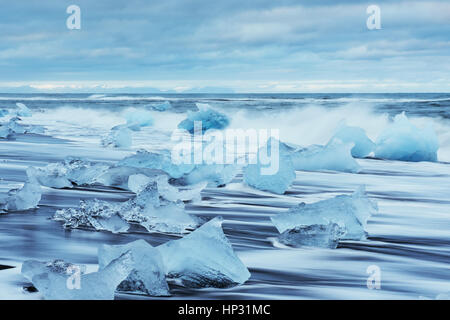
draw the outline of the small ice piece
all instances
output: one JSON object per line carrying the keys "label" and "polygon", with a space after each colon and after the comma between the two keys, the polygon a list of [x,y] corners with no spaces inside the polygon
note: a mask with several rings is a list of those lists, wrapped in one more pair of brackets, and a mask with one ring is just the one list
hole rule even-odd
{"label": "small ice piece", "polygon": [[195,165],[187,164],[175,165],[171,160],[171,155],[169,151],[162,151],[158,153],[149,152],[145,150],[138,150],[136,154],[125,158],[119,162],[117,166],[123,166],[139,168],[157,169],[162,170],[168,174],[173,178],[181,178],[185,174],[190,172],[194,169]]}
{"label": "small ice piece", "polygon": [[151,110],[160,111],[165,111],[171,108],[171,103],[169,101],[165,101],[162,103],[154,104],[149,107],[153,109]]}
{"label": "small ice piece", "polygon": [[95,199],[96,200],[81,200],[80,205],[78,209],[70,208],[57,210],[53,218],[55,220],[64,222],[63,226],[69,229],[73,228],[86,227],[101,231],[109,231],[113,233],[122,233],[128,231],[129,225],[120,215],[120,206],[116,204],[106,202]]}
{"label": "small ice piece", "polygon": [[[268,191],[279,194],[284,194],[285,192],[296,178],[295,170],[291,158],[291,148],[272,137],[268,140],[267,145],[258,150],[257,164],[249,164],[244,171],[244,179],[245,183],[259,190]],[[271,160],[275,159],[276,164],[271,162],[267,165],[260,162],[262,158],[261,154],[266,156],[271,155]],[[271,168],[279,168],[275,173],[271,172],[265,172],[263,169],[268,170]],[[272,156],[272,150],[276,154]]]}
{"label": "small ice piece", "polygon": [[22,117],[31,117],[32,115],[31,111],[25,104],[21,103],[16,103],[17,108],[16,113],[17,116]]}
{"label": "small ice piece", "polygon": [[80,185],[89,185],[95,183],[98,176],[102,175],[110,167],[100,163],[95,164],[80,158],[68,157],[63,162],[57,163],[52,163],[42,168],[29,168],[27,171],[27,176],[36,178],[41,185],[53,188],[69,188],[73,187],[73,184]]}
{"label": "small ice piece", "polygon": [[5,109],[0,109],[0,117],[3,117],[9,114],[9,110]]}
{"label": "small ice piece", "polygon": [[132,109],[133,110],[129,110],[125,113],[125,117],[127,122],[126,126],[130,129],[134,131],[138,131],[143,127],[148,127],[153,125],[153,117],[151,112],[146,110]]}
{"label": "small ice piece", "polygon": [[128,189],[137,194],[141,192],[150,182],[156,181],[157,185],[158,191],[161,197],[170,201],[196,201],[201,200],[201,192],[206,186],[208,182],[201,182],[197,184],[191,186],[187,186],[184,190],[181,190],[177,187],[170,184],[166,175],[161,175],[154,177],[149,177],[145,175],[141,174],[137,174],[129,177],[128,184]]}
{"label": "small ice piece", "polygon": [[123,148],[127,148],[131,147],[132,143],[132,132],[128,127],[123,125],[118,125],[120,126],[113,127],[107,135],[103,136],[101,142],[102,146],[106,147]]}
{"label": "small ice piece", "polygon": [[188,131],[192,134],[194,134],[194,122],[201,122],[202,128],[203,133],[210,129],[216,129],[220,130],[225,128],[229,125],[230,121],[227,116],[211,108],[206,104],[197,104],[199,111],[195,112],[189,111],[187,115],[187,119],[184,120],[178,124],[178,129],[184,129]]}
{"label": "small ice piece", "polygon": [[40,263],[36,261],[25,261],[22,266],[22,272],[26,278],[30,279],[33,284],[44,297],[46,300],[113,300],[117,286],[128,277],[134,266],[133,258],[131,252],[128,251],[119,257],[113,260],[105,267],[97,272],[86,274],[81,273],[82,267],[59,260],[52,263]]}
{"label": "small ice piece", "polygon": [[329,225],[329,223],[335,223],[345,228],[345,234],[340,238],[343,240],[361,240],[366,239],[366,230],[367,221],[372,214],[376,214],[378,210],[377,204],[366,196],[364,187],[361,187],[351,195],[340,195],[333,198],[310,204],[301,203],[298,205],[290,208],[288,212],[278,214],[271,217],[272,222],[280,233],[303,226],[320,225]]}
{"label": "small ice piece", "polygon": [[419,161],[429,161],[433,162],[437,161],[437,152],[439,148],[439,143],[436,134],[431,125],[424,128],[420,129],[410,122],[404,112],[403,113],[396,115],[392,124],[380,134],[376,142],[375,157],[383,159],[394,160],[418,162]]}
{"label": "small ice piece", "polygon": [[162,255],[168,278],[179,280],[184,286],[193,288],[210,287],[224,288],[242,284],[249,279],[250,273],[246,267],[233,251],[231,244],[223,232],[222,227],[223,217],[216,217],[182,239],[170,241],[157,247]]}
{"label": "small ice piece", "polygon": [[328,224],[323,224],[303,225],[284,231],[279,237],[279,241],[284,244],[295,247],[309,246],[310,247],[318,247],[334,249],[338,246],[339,241],[345,234],[345,228],[335,223],[330,223]]}
{"label": "small ice piece", "polygon": [[313,145],[307,148],[299,149],[292,153],[292,161],[296,170],[305,171],[327,170],[347,172],[359,172],[361,168],[351,154],[351,151],[354,146],[354,143],[344,144],[339,139],[335,139],[325,146],[317,145]]}
{"label": "small ice piece", "polygon": [[186,174],[183,179],[186,183],[191,184],[197,184],[205,181],[211,186],[221,186],[225,185],[229,183],[233,180],[237,173],[240,167],[238,165],[230,164],[200,164],[195,166],[194,170]]}
{"label": "small ice piece", "polygon": [[148,294],[152,296],[170,296],[169,289],[165,277],[165,270],[160,252],[144,240],[139,240],[123,245],[102,245],[99,249],[98,255],[99,263],[99,269],[102,270],[108,265],[127,251],[131,252],[134,262],[133,269],[127,278],[121,282],[117,289],[118,291]]}
{"label": "small ice piece", "polygon": [[3,210],[10,211],[23,211],[32,209],[37,208],[42,196],[42,192],[40,184],[36,180],[32,179],[28,179],[25,183],[22,188],[10,190],[4,202],[1,206]]}
{"label": "small ice piece", "polygon": [[356,158],[363,158],[369,156],[369,154],[375,150],[375,143],[368,138],[364,129],[357,127],[348,126],[344,124],[341,124],[333,136],[328,144],[332,143],[336,138],[345,144],[353,143],[354,145],[351,151],[352,156]]}

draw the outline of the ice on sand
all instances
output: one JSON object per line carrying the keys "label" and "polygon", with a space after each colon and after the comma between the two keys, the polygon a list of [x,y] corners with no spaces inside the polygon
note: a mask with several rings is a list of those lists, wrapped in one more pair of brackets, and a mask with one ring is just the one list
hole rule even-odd
{"label": "ice on sand", "polygon": [[333,136],[330,140],[329,144],[335,140],[339,140],[345,144],[349,144],[353,143],[354,145],[351,151],[351,155],[356,158],[363,158],[369,156],[375,149],[376,144],[368,138],[364,129],[358,127],[348,126],[342,123],[338,128]]}
{"label": "ice on sand", "polygon": [[18,117],[14,117],[5,122],[0,124],[0,138],[6,138],[6,139],[16,134],[27,134],[31,133],[38,134],[42,134],[46,131],[45,130],[44,128],[40,126],[30,125],[25,125],[18,122],[22,120]]}
{"label": "ice on sand", "polygon": [[22,272],[33,284],[44,297],[49,300],[110,300],[114,299],[116,289],[120,283],[127,278],[134,267],[134,260],[131,252],[128,251],[110,262],[107,266],[97,272],[86,274],[80,271],[80,267],[60,260],[50,263],[40,263],[36,261],[25,261],[22,266]]}
{"label": "ice on sand", "polygon": [[71,188],[74,184],[79,185],[89,185],[95,183],[97,178],[108,170],[109,166],[104,164],[97,164],[78,158],[68,157],[63,162],[57,163],[52,163],[42,168],[31,168],[27,171],[28,177],[34,177],[41,185],[53,188]]}
{"label": "ice on sand", "polygon": [[[257,164],[249,164],[244,171],[244,179],[245,183],[259,190],[268,191],[279,194],[283,194],[289,187],[295,179],[296,175],[291,156],[292,149],[286,145],[273,138],[269,138],[267,145],[258,150]],[[275,159],[275,163],[266,164],[261,162],[262,155],[268,156],[272,154],[272,151],[275,155],[279,154],[279,156],[272,156],[271,159]]]}
{"label": "ice on sand", "polygon": [[[343,228],[339,240],[362,240],[366,238],[366,230],[367,221],[371,215],[377,213],[378,209],[376,203],[367,197],[364,187],[361,187],[351,195],[340,195],[333,198],[310,204],[302,203],[289,209],[288,212],[278,214],[271,217],[272,222],[280,233],[300,227],[315,226],[326,226],[333,222]],[[329,236],[334,236],[335,232],[329,232]]]}
{"label": "ice on sand", "polygon": [[203,133],[210,129],[216,129],[220,130],[226,128],[230,123],[229,118],[225,115],[213,109],[206,104],[196,104],[199,110],[196,112],[189,111],[186,119],[178,124],[178,128],[187,130],[189,133],[194,134],[194,122],[201,122],[202,130]]}
{"label": "ice on sand", "polygon": [[304,171],[327,170],[349,172],[360,172],[360,166],[352,156],[351,151],[354,145],[353,143],[344,143],[337,139],[324,146],[318,145],[313,145],[307,148],[299,149],[292,153],[292,161],[296,170]]}
{"label": "ice on sand", "polygon": [[126,252],[130,252],[133,258],[133,269],[125,280],[121,282],[117,289],[118,291],[142,293],[154,296],[166,296],[170,295],[168,286],[165,277],[165,270],[160,252],[149,244],[144,240],[139,240],[123,245],[104,245],[99,248],[98,257],[100,270],[106,268],[111,262],[119,257]]}
{"label": "ice on sand", "polygon": [[222,228],[223,219],[220,217],[216,217],[203,225],[195,231],[181,239],[170,241],[158,247],[157,248],[161,253],[168,277],[177,280],[187,287],[216,287],[220,288],[229,287],[241,284],[249,279],[250,273],[246,267],[236,255],[233,250],[231,244],[224,234]]}
{"label": "ice on sand", "polygon": [[127,148],[131,147],[132,143],[132,132],[128,126],[124,125],[118,125],[120,126],[113,127],[107,135],[103,136],[101,142],[102,146],[106,147],[123,148]]}
{"label": "ice on sand", "polygon": [[5,199],[1,200],[0,208],[6,211],[22,211],[36,208],[41,200],[42,194],[41,186],[36,180],[31,178],[32,179],[28,179],[22,187],[18,189],[14,189],[9,191]]}
{"label": "ice on sand", "polygon": [[181,200],[173,201],[168,200],[161,196],[158,190],[157,182],[154,181],[146,185],[142,191],[128,201],[121,203],[115,203],[98,200],[81,201],[79,208],[62,209],[57,211],[54,216],[55,220],[64,222],[64,227],[69,228],[88,227],[92,227],[98,230],[107,230],[115,233],[128,231],[129,226],[128,222],[137,223],[141,225],[149,231],[176,233],[183,233],[198,226],[198,219],[186,213],[184,209],[184,204]]}
{"label": "ice on sand", "polygon": [[392,124],[380,134],[376,142],[375,157],[383,159],[407,161],[411,161],[415,162],[420,161],[437,161],[437,152],[439,148],[439,143],[435,132],[430,125],[422,129],[420,129],[410,122],[404,112],[401,114],[396,115]]}

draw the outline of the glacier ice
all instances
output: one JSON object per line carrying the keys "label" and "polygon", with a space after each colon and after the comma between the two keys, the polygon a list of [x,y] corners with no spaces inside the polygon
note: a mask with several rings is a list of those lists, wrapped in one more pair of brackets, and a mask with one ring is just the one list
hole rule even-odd
{"label": "glacier ice", "polygon": [[98,250],[99,269],[101,270],[105,268],[114,260],[118,258],[126,252],[130,252],[133,258],[133,269],[125,280],[121,282],[117,289],[118,291],[142,293],[154,296],[166,296],[170,295],[168,286],[165,277],[165,270],[160,252],[144,240],[137,240],[124,245],[102,245]]}
{"label": "glacier ice", "polygon": [[362,240],[366,238],[366,230],[367,221],[371,215],[377,213],[378,209],[376,203],[367,197],[364,187],[361,187],[351,195],[339,195],[333,198],[310,204],[301,203],[298,205],[290,208],[288,212],[278,214],[271,217],[272,222],[280,233],[303,226],[326,225],[333,223],[343,227],[345,232],[340,239],[345,240]]}
{"label": "glacier ice", "polygon": [[200,287],[211,287],[224,288],[242,284],[249,279],[250,274],[247,268],[236,255],[233,250],[231,244],[223,232],[222,227],[223,218],[216,217],[181,239],[170,241],[157,247],[162,256],[168,278],[175,279],[187,287],[199,288]]}
{"label": "glacier ice", "polygon": [[[266,145],[258,150],[257,160],[257,164],[249,164],[244,170],[244,179],[245,183],[257,189],[267,191],[279,194],[283,194],[289,187],[295,179],[296,176],[295,171],[291,157],[291,153],[292,149],[288,146],[272,137],[268,141]],[[276,173],[269,172],[266,174],[263,170],[275,165],[274,163],[267,164],[261,163],[261,154],[268,155],[273,152],[278,153],[279,157],[273,157],[278,163],[278,169]]]}
{"label": "glacier ice", "polygon": [[353,143],[348,144],[342,143],[339,139],[335,139],[325,146],[317,145],[313,145],[307,148],[298,149],[292,153],[292,161],[296,170],[304,171],[327,170],[350,172],[359,172],[361,168],[352,156],[351,151],[354,145]]}
{"label": "glacier ice", "polygon": [[16,103],[17,108],[16,111],[16,115],[19,117],[30,117],[32,116],[32,112],[31,111],[25,104],[21,103]]}
{"label": "glacier ice", "polygon": [[130,110],[125,113],[125,118],[127,122],[126,127],[134,131],[139,131],[141,127],[145,127],[152,126],[154,122],[153,117],[151,112],[146,110],[142,110],[132,109],[134,110]]}
{"label": "glacier ice", "polygon": [[101,142],[102,146],[106,147],[123,148],[127,148],[131,147],[132,143],[132,132],[127,126],[123,125],[118,125],[120,126],[113,127],[107,135],[103,136]]}
{"label": "glacier ice", "polygon": [[193,170],[185,175],[182,180],[189,184],[197,184],[203,181],[207,181],[209,186],[221,186],[225,185],[229,183],[233,180],[237,173],[240,167],[238,165],[230,164],[197,164]]}
{"label": "glacier ice", "polygon": [[5,109],[0,109],[0,117],[3,117],[9,114],[9,110]]}
{"label": "glacier ice", "polygon": [[46,167],[40,168],[29,168],[26,174],[30,177],[34,177],[41,185],[53,188],[69,188],[73,187],[73,184],[80,185],[89,185],[95,183],[97,178],[109,170],[109,166],[101,163],[92,163],[81,158],[68,157],[62,162],[48,164]]}
{"label": "glacier ice", "polygon": [[25,125],[18,122],[22,120],[18,117],[15,117],[11,118],[6,122],[0,124],[0,138],[8,138],[13,135],[16,134],[26,134],[31,133],[38,134],[42,134],[46,131],[45,130],[42,126],[34,125]]}
{"label": "glacier ice", "polygon": [[0,208],[7,211],[21,211],[33,209],[37,207],[40,201],[42,196],[42,192],[40,184],[34,179],[29,178],[24,184],[21,188],[17,189],[10,190],[4,200],[0,200],[1,201]]}
{"label": "glacier ice", "polygon": [[64,222],[64,227],[69,228],[88,227],[92,227],[98,230],[107,230],[115,233],[120,232],[126,232],[129,227],[129,222],[139,224],[149,231],[176,233],[183,233],[190,229],[196,228],[199,222],[197,218],[186,213],[184,209],[184,204],[182,200],[172,201],[168,200],[159,194],[157,181],[152,181],[140,192],[128,201],[120,203],[114,203],[100,200],[80,201],[80,208],[71,208],[58,210],[54,216],[55,220]]}
{"label": "glacier ice", "polygon": [[331,222],[327,224],[317,224],[296,226],[295,228],[284,231],[279,237],[279,241],[284,244],[294,247],[300,247],[304,246],[328,248],[334,249],[338,246],[339,241],[345,234],[345,228],[335,223]]}
{"label": "glacier ice", "polygon": [[356,158],[362,158],[366,157],[375,150],[375,143],[368,138],[364,129],[358,127],[348,126],[342,123],[338,128],[333,136],[330,140],[329,144],[335,140],[339,140],[345,144],[353,143],[354,145],[351,151],[351,155]]}
{"label": "glacier ice", "polygon": [[408,119],[404,112],[403,113],[396,115],[392,124],[379,135],[376,142],[375,157],[383,159],[407,161],[411,161],[415,162],[420,161],[429,161],[433,162],[437,161],[437,152],[439,148],[439,144],[438,139],[431,125],[421,129],[412,124]]}
{"label": "glacier ice", "polygon": [[117,258],[113,260],[106,266],[97,272],[85,274],[82,266],[79,266],[59,260],[47,263],[30,260],[23,263],[22,268],[23,275],[31,281],[45,299],[52,300],[113,300],[116,289],[120,283],[128,277],[134,266],[134,261],[131,252],[128,251]]}
{"label": "glacier ice", "polygon": [[179,129],[184,129],[188,131],[192,134],[194,133],[194,122],[201,122],[202,128],[203,133],[210,129],[218,129],[218,130],[226,128],[230,122],[229,118],[225,115],[211,108],[205,104],[196,104],[199,110],[196,112],[189,111],[186,119],[179,123],[178,126]]}
{"label": "glacier ice", "polygon": [[173,178],[180,178],[185,174],[190,172],[194,169],[195,165],[185,164],[178,165],[174,164],[171,160],[171,155],[169,151],[164,150],[159,153],[149,152],[145,150],[139,150],[133,155],[125,158],[118,163],[117,166],[125,166],[129,167],[142,168],[157,169],[162,170],[168,174]]}
{"label": "glacier ice", "polygon": [[128,231],[130,225],[122,218],[115,205],[107,202],[95,199],[86,201],[81,199],[79,208],[70,208],[57,210],[52,218],[55,220],[64,222],[63,226],[67,229],[84,227],[107,231],[114,233],[119,233]]}
{"label": "glacier ice", "polygon": [[171,103],[168,101],[164,101],[164,102],[156,104],[149,105],[152,110],[159,111],[165,111],[171,108]]}

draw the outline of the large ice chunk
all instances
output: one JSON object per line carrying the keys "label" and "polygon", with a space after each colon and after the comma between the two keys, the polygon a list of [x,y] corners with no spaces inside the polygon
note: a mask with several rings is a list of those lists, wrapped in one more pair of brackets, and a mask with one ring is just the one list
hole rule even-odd
{"label": "large ice chunk", "polygon": [[439,144],[438,139],[431,125],[421,129],[418,128],[410,122],[404,112],[401,114],[396,115],[392,124],[383,132],[379,136],[376,142],[375,157],[385,159],[407,161],[437,161],[437,152],[439,148]]}
{"label": "large ice chunk", "polygon": [[353,143],[347,144],[342,143],[339,139],[335,139],[325,146],[317,145],[313,145],[307,148],[299,149],[292,153],[292,161],[296,170],[307,171],[324,170],[328,170],[348,172],[360,172],[360,166],[351,155],[351,151],[354,145]]}
{"label": "large ice chunk", "polygon": [[279,241],[284,244],[294,247],[300,247],[304,246],[328,248],[334,249],[338,246],[339,241],[345,234],[345,228],[335,223],[331,222],[327,224],[302,225],[285,231],[279,236]]}
{"label": "large ice chunk", "polygon": [[49,300],[113,300],[117,286],[128,277],[134,266],[133,255],[128,251],[117,258],[113,260],[101,270],[93,273],[85,274],[81,271],[82,267],[59,260],[48,263],[41,263],[37,261],[25,261],[22,266],[22,272],[25,277],[31,280],[33,284],[44,297]]}
{"label": "large ice chunk", "polygon": [[354,145],[351,151],[351,155],[356,158],[362,158],[366,157],[375,150],[375,143],[368,138],[364,129],[358,127],[348,126],[342,123],[338,128],[333,136],[330,140],[329,144],[335,140],[339,140],[345,144],[349,144],[353,143]]}
{"label": "large ice chunk", "polygon": [[206,181],[211,186],[221,186],[225,185],[229,183],[233,180],[237,173],[240,167],[234,164],[197,164],[192,171],[186,174],[183,179],[187,184],[197,184]]}
{"label": "large ice chunk", "polygon": [[[365,229],[370,216],[378,211],[377,204],[366,196],[364,187],[361,187],[351,195],[340,195],[333,198],[309,204],[302,203],[289,209],[289,211],[270,217],[273,223],[280,233],[300,227],[316,226],[327,226],[333,222],[344,229],[338,232],[342,234],[340,239],[347,240],[361,240],[366,238],[366,233]],[[333,236],[332,232],[328,233]]]}
{"label": "large ice chunk", "polygon": [[133,269],[127,278],[121,282],[117,289],[119,291],[142,293],[154,296],[166,296],[170,295],[167,283],[165,277],[165,270],[160,252],[149,244],[144,240],[139,240],[123,245],[104,245],[99,248],[98,256],[99,262],[99,269],[101,270],[108,266],[112,261],[118,258],[127,251],[131,252],[134,262]]}
{"label": "large ice chunk", "polygon": [[[289,187],[295,179],[296,175],[291,156],[292,149],[285,144],[280,142],[274,138],[270,138],[267,143],[268,144],[258,150],[257,160],[257,164],[249,164],[244,171],[244,182],[257,189],[271,192],[279,194],[283,194]],[[260,161],[268,156],[271,155],[272,162],[267,164]]]}
{"label": "large ice chunk", "polygon": [[133,110],[129,110],[125,113],[125,117],[127,122],[126,126],[130,129],[134,131],[138,131],[143,127],[148,127],[153,125],[153,117],[151,112],[146,110],[145,110],[131,109]]}
{"label": "large ice chunk", "polygon": [[223,218],[216,217],[203,225],[195,231],[181,239],[170,241],[156,248],[161,252],[168,277],[174,279],[179,280],[185,287],[214,287],[223,288],[237,285],[243,283],[249,279],[250,275],[249,271],[233,251],[231,244],[223,232],[222,227]]}
{"label": "large ice chunk", "polygon": [[16,111],[16,115],[19,117],[30,117],[32,116],[32,112],[31,111],[25,104],[21,103],[16,103],[17,108]]}
{"label": "large ice chunk", "polygon": [[86,160],[80,158],[68,157],[62,162],[56,163],[52,163],[42,168],[31,168],[27,171],[28,177],[34,177],[41,185],[54,188],[69,188],[73,187],[73,184],[80,185],[89,185],[95,183],[97,178],[108,171],[109,166],[101,163],[92,163]]}
{"label": "large ice chunk", "polygon": [[186,119],[179,123],[178,126],[179,129],[184,129],[188,131],[192,134],[194,133],[194,122],[201,122],[202,130],[203,133],[210,129],[216,129],[220,130],[225,128],[229,125],[230,121],[227,116],[211,108],[205,104],[196,104],[199,110],[196,112],[189,111]]}
{"label": "large ice chunk", "polygon": [[22,211],[36,208],[41,200],[42,194],[41,186],[37,181],[33,179],[29,179],[21,188],[17,189],[13,189],[9,191],[7,196],[0,205],[3,210],[10,211]]}
{"label": "large ice chunk", "polygon": [[118,125],[120,126],[113,127],[107,135],[103,136],[101,142],[102,146],[106,147],[123,148],[127,148],[131,147],[132,143],[132,133],[129,127],[125,125]]}
{"label": "large ice chunk", "polygon": [[119,162],[117,166],[125,166],[138,168],[142,168],[157,169],[162,170],[168,174],[173,178],[180,178],[185,174],[190,172],[194,169],[195,165],[187,164],[182,164],[178,165],[173,163],[171,160],[171,155],[169,151],[162,151],[159,153],[149,152],[145,150],[138,150],[135,155],[130,156],[125,158]]}
{"label": "large ice chunk", "polygon": [[22,120],[18,117],[14,117],[5,122],[0,124],[0,138],[8,138],[13,135],[16,134],[28,134],[26,133],[42,134],[46,131],[43,127],[35,125],[26,125],[18,122]]}

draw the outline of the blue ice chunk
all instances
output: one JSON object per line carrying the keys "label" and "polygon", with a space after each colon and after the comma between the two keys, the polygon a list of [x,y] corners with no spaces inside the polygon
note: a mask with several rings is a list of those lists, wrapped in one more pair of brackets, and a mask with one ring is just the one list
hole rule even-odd
{"label": "blue ice chunk", "polygon": [[105,268],[114,260],[118,258],[125,253],[129,251],[133,258],[133,269],[126,279],[117,287],[118,291],[148,294],[152,296],[166,296],[170,295],[168,286],[165,277],[165,270],[160,252],[144,240],[138,240],[122,245],[102,245],[98,250],[99,269],[101,270]]}
{"label": "blue ice chunk", "polygon": [[135,110],[130,110],[125,113],[125,117],[127,122],[126,126],[130,129],[134,131],[139,131],[141,127],[147,127],[152,126],[154,122],[153,117],[151,112],[146,110],[142,110],[134,109]]}
{"label": "blue ice chunk", "polygon": [[368,138],[364,129],[357,127],[348,126],[344,124],[340,125],[328,144],[332,144],[333,141],[337,139],[346,144],[354,143],[354,145],[351,151],[352,156],[356,158],[362,158],[366,157],[375,150],[375,143]]}
{"label": "blue ice chunk", "polygon": [[229,126],[230,122],[229,118],[225,115],[211,108],[207,105],[203,104],[197,104],[199,111],[195,112],[189,111],[186,119],[179,123],[178,126],[179,129],[184,129],[188,131],[192,134],[194,133],[194,122],[201,122],[202,130],[203,133],[210,129],[216,129],[220,130],[225,128]]}
{"label": "blue ice chunk", "polygon": [[[249,164],[244,170],[244,180],[246,184],[260,190],[274,192],[272,193],[283,194],[289,187],[296,178],[295,169],[291,157],[292,148],[272,137],[267,142],[266,146],[260,148],[258,151],[256,164]],[[266,157],[269,157],[272,161],[267,161],[268,164],[260,162]]]}
{"label": "blue ice chunk", "polygon": [[25,104],[21,103],[16,103],[17,108],[16,111],[16,115],[19,117],[30,117],[32,116],[32,112],[31,111]]}
{"label": "blue ice chunk", "polygon": [[28,179],[21,188],[17,189],[13,189],[9,191],[6,198],[0,201],[0,208],[6,211],[23,211],[32,209],[37,208],[42,196],[42,192],[41,187],[37,180],[32,178],[28,178]]}
{"label": "blue ice chunk", "polygon": [[127,148],[131,147],[132,143],[132,133],[128,126],[124,125],[118,125],[120,126],[113,127],[107,135],[103,136],[101,142],[102,146],[106,147],[123,148]]}
{"label": "blue ice chunk", "polygon": [[411,161],[415,162],[422,161],[429,161],[433,162],[437,161],[437,152],[439,148],[439,143],[436,134],[431,125],[421,129],[418,128],[410,122],[404,112],[403,113],[396,115],[392,124],[383,132],[379,136],[376,142],[375,157],[383,159],[407,161]]}
{"label": "blue ice chunk", "polygon": [[181,239],[170,241],[156,248],[161,252],[168,277],[180,281],[184,286],[197,288],[202,287],[213,287],[224,288],[242,284],[249,279],[250,273],[246,267],[233,251],[231,244],[223,232],[222,227],[223,218],[216,217],[203,225],[195,231]]}
{"label": "blue ice chunk", "polygon": [[351,195],[340,195],[333,198],[310,204],[301,203],[298,205],[290,208],[288,212],[278,214],[271,217],[273,223],[280,233],[303,226],[324,225],[328,225],[334,223],[344,228],[344,233],[340,239],[345,240],[361,240],[366,238],[366,233],[365,229],[369,218],[372,214],[376,214],[378,210],[376,203],[367,197],[364,187],[361,187]]}
{"label": "blue ice chunk", "polygon": [[171,103],[169,101],[165,101],[162,103],[154,104],[150,106],[151,109],[157,111],[165,111],[171,108]]}
{"label": "blue ice chunk", "polygon": [[0,117],[3,117],[9,114],[9,110],[5,109],[0,109]]}
{"label": "blue ice chunk", "polygon": [[302,246],[317,247],[334,249],[338,246],[339,240],[346,234],[345,228],[335,223],[331,222],[327,224],[321,224],[303,225],[284,231],[279,237],[280,242],[286,245],[294,247],[304,247]]}
{"label": "blue ice chunk", "polygon": [[359,172],[361,168],[351,154],[351,150],[353,147],[353,143],[348,144],[342,143],[340,140],[336,139],[324,146],[318,145],[313,145],[307,148],[299,149],[292,153],[292,161],[296,170],[305,171],[327,170],[349,172]]}
{"label": "blue ice chunk", "polygon": [[117,286],[128,277],[134,266],[132,254],[128,251],[112,261],[105,267],[97,272],[90,273],[86,274],[82,272],[83,266],[79,266],[59,260],[47,263],[30,260],[24,262],[22,266],[22,274],[32,282],[45,299],[52,300],[113,300]]}
{"label": "blue ice chunk", "polygon": [[194,169],[195,165],[191,164],[182,164],[178,165],[173,163],[171,159],[171,155],[169,151],[162,151],[159,153],[149,152],[145,150],[138,150],[136,154],[125,158],[118,163],[118,166],[125,166],[137,168],[141,168],[156,169],[162,170],[168,174],[173,178],[180,178],[185,174],[190,172]]}

